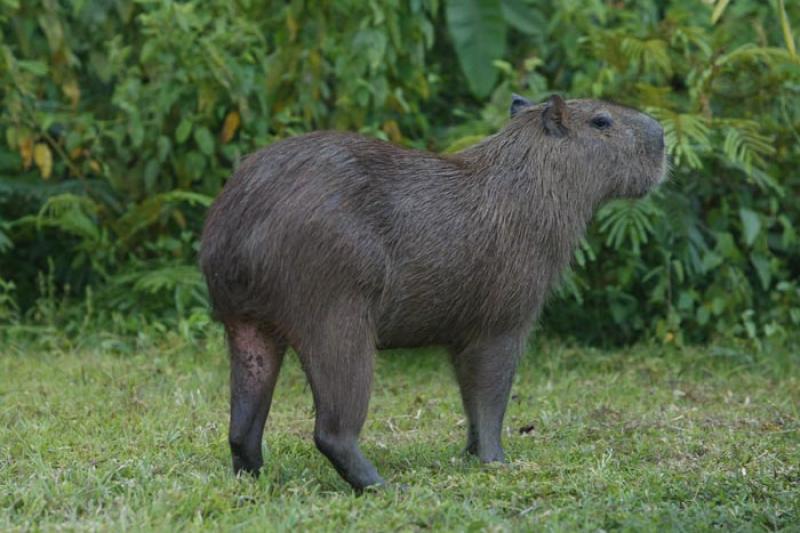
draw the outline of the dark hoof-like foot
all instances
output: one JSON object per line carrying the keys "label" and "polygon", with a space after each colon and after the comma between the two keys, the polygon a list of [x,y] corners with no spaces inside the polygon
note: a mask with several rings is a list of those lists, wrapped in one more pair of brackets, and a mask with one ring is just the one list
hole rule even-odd
{"label": "dark hoof-like foot", "polygon": [[235,475],[239,477],[247,475],[256,478],[259,476],[260,470],[262,465],[261,461],[248,460],[240,457],[234,456],[233,459],[233,470]]}
{"label": "dark hoof-like foot", "polygon": [[367,493],[380,492],[384,491],[387,487],[387,483],[381,478],[377,476],[377,479],[363,486],[358,486],[352,485],[354,491],[359,495]]}
{"label": "dark hoof-like foot", "polygon": [[500,447],[494,447],[493,449],[485,450],[481,450],[478,454],[479,459],[483,463],[505,463],[505,457],[504,450]]}
{"label": "dark hoof-like foot", "polygon": [[362,488],[352,487],[358,496],[367,495],[373,493],[380,493],[397,489],[396,485],[385,482],[382,478],[378,478],[381,479],[378,482],[370,484]]}
{"label": "dark hoof-like foot", "polygon": [[479,456],[481,463],[488,465],[494,465],[507,463],[505,459],[504,454],[500,453],[501,454],[492,454],[485,456]]}

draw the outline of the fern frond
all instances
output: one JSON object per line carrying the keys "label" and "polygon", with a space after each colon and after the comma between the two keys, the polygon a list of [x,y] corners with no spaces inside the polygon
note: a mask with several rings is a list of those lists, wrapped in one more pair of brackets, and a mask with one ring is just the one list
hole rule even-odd
{"label": "fern frond", "polygon": [[182,202],[192,205],[209,206],[213,200],[211,197],[197,193],[179,190],[174,190],[153,196],[140,203],[131,205],[126,213],[121,216],[114,224],[115,231],[124,242],[139,232],[151,226],[163,217],[175,212],[175,205]]}
{"label": "fern frond", "polygon": [[616,250],[620,250],[625,242],[629,243],[633,252],[638,255],[641,249],[641,245],[647,243],[649,236],[655,232],[652,220],[656,219],[660,213],[660,209],[649,198],[641,201],[617,200],[608,203],[598,212],[599,228],[601,233],[606,234],[605,244]]}
{"label": "fern frond", "polygon": [[692,168],[698,169],[702,167],[701,154],[708,151],[711,147],[711,142],[709,138],[710,131],[705,117],[697,114],[682,114],[659,108],[650,108],[649,112],[660,121],[664,129],[665,140],[668,150],[677,166],[683,161]]}
{"label": "fern frond", "polygon": [[561,282],[555,292],[560,297],[565,298],[570,297],[579,304],[582,304],[584,300],[583,295],[590,287],[584,277],[580,276],[571,268],[566,270],[562,276]]}
{"label": "fern frond", "polygon": [[596,259],[596,254],[590,242],[588,242],[585,237],[580,239],[577,249],[575,251],[575,260],[578,265],[582,267]]}
{"label": "fern frond", "polygon": [[666,42],[660,39],[641,40],[630,36],[623,39],[621,43],[621,51],[629,62],[641,65],[646,73],[653,74],[661,74],[667,76],[671,75],[672,71],[671,61],[668,52],[668,46]]}
{"label": "fern frond", "polygon": [[202,278],[197,267],[185,265],[171,265],[163,267],[133,272],[115,276],[110,280],[116,285],[130,286],[134,291],[144,293],[153,294],[163,291],[171,291],[181,286],[202,286]]}
{"label": "fern frond", "polygon": [[724,67],[733,68],[739,63],[751,63],[760,62],[764,64],[772,66],[781,63],[793,64],[797,65],[800,64],[800,58],[791,54],[790,52],[782,48],[758,46],[752,43],[746,43],[726,54],[721,55],[715,62],[716,67]]}
{"label": "fern frond", "polygon": [[99,207],[91,198],[68,193],[49,197],[37,214],[23,217],[14,221],[12,225],[19,225],[34,224],[39,231],[44,227],[51,227],[79,237],[84,240],[95,242],[100,241],[101,229],[97,222],[96,217]]}
{"label": "fern frond", "polygon": [[676,48],[680,45],[686,55],[691,53],[691,47],[695,47],[699,49],[705,57],[710,57],[712,53],[712,47],[709,41],[709,34],[705,28],[694,26],[685,26],[687,27],[678,26],[674,30],[670,38],[670,44]]}
{"label": "fern frond", "polygon": [[723,152],[728,159],[743,166],[748,170],[754,164],[763,168],[766,164],[764,157],[774,154],[773,139],[759,132],[760,126],[757,122],[748,120],[722,120],[721,124],[725,132],[725,139],[723,145]]}

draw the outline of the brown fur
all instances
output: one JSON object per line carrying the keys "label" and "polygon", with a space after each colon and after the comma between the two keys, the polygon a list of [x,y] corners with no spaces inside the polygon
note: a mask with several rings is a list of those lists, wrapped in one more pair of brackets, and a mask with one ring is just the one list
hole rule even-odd
{"label": "brown fur", "polygon": [[666,170],[662,129],[651,117],[630,109],[591,100],[564,101],[557,97],[540,106],[515,96],[511,121],[503,130],[461,153],[447,156],[412,150],[350,133],[318,132],[278,142],[246,159],[209,210],[202,241],[201,261],[216,317],[225,324],[231,349],[232,376],[231,445],[236,469],[257,472],[261,464],[260,442],[274,383],[287,342],[297,351],[311,384],[317,415],[315,442],[342,475],[357,489],[383,481],[358,449],[357,438],[366,416],[375,348],[441,345],[450,349],[469,422],[467,449],[485,461],[503,460],[500,432],[513,374],[527,335],[551,288],[569,262],[576,244],[598,204],[614,197],[641,197],[662,179]]}

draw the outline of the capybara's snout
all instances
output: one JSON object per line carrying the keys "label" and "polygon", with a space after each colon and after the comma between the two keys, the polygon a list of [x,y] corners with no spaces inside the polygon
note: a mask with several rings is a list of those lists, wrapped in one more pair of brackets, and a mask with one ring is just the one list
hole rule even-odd
{"label": "capybara's snout", "polygon": [[663,157],[663,153],[665,148],[664,133],[663,128],[659,122],[653,118],[643,114],[643,135],[644,143],[648,153],[656,157]]}

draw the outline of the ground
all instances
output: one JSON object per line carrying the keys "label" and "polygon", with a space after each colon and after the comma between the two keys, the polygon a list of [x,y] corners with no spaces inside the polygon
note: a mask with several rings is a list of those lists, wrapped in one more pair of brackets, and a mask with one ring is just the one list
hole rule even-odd
{"label": "ground", "polygon": [[434,350],[388,352],[379,356],[369,418],[362,437],[363,449],[393,487],[360,496],[354,494],[313,446],[311,396],[295,356],[289,355],[279,381],[265,441],[266,468],[259,479],[233,477],[227,443],[227,366],[220,334],[199,345],[170,339],[137,347],[112,339],[62,344],[53,341],[48,349],[10,341],[0,348],[0,530],[56,529],[149,530],[220,529],[265,531],[292,530],[632,530],[800,530],[800,358],[790,350],[754,351],[716,346],[681,348],[648,345],[606,352],[554,341],[536,341],[520,366],[506,420],[505,445],[509,464],[487,467],[461,455],[465,431],[458,393],[444,355]]}

